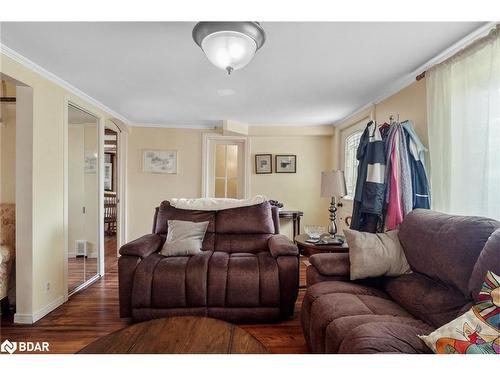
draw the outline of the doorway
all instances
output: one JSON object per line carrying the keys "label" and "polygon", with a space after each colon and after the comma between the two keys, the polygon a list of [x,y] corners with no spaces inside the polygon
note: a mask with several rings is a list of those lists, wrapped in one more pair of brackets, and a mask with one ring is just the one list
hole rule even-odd
{"label": "doorway", "polygon": [[5,78],[0,79],[0,301],[1,313],[8,315],[15,310],[16,297],[15,282],[15,253],[16,245],[15,241],[16,225],[16,99],[16,83]]}
{"label": "doorway", "polygon": [[105,272],[117,272],[116,261],[118,248],[119,218],[119,211],[120,195],[119,186],[120,176],[119,159],[120,155],[119,150],[119,128],[109,121],[105,126],[104,135],[104,214],[103,220],[104,236],[104,262]]}
{"label": "doorway", "polygon": [[224,136],[212,134],[205,134],[203,144],[202,196],[206,197],[242,199],[248,197],[249,193],[248,160],[248,138],[242,137]]}
{"label": "doorway", "polygon": [[84,288],[98,278],[100,274],[99,200],[99,119],[92,114],[72,104],[68,104],[68,119],[67,140],[68,152],[67,179],[68,219],[67,242],[67,266],[68,297]]}

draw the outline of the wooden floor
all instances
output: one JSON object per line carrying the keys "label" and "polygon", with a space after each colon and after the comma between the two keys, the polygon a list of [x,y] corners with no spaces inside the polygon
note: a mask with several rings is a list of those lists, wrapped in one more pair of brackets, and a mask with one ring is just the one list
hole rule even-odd
{"label": "wooden floor", "polygon": [[[2,316],[0,328],[0,341],[7,339],[14,341],[45,341],[50,343],[50,353],[74,353],[98,338],[131,324],[128,320],[119,318],[118,295],[118,283],[116,249],[115,237],[106,237],[105,247],[106,251],[105,266],[107,274],[86,289],[75,294],[64,304],[33,325],[20,325],[12,323],[12,316]],[[259,340],[272,353],[307,353],[300,323],[300,309],[305,289],[300,289],[293,319],[275,324],[248,324],[240,326]],[[305,265],[301,261],[301,285],[305,285]]]}
{"label": "wooden floor", "polygon": [[[97,258],[84,257],[68,258],[68,292],[71,292],[84,282],[92,278],[98,273]],[[116,256],[117,252],[116,245],[116,233],[115,236],[105,236],[105,272],[107,273],[112,269],[117,267]]]}

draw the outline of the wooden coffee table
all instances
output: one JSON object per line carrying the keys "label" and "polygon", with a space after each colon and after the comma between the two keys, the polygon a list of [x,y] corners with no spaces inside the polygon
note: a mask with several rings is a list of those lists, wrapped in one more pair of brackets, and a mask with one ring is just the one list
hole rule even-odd
{"label": "wooden coffee table", "polygon": [[175,317],[148,321],[132,325],[103,337],[93,342],[77,353],[82,354],[123,354],[127,353],[146,354],[268,354],[268,350],[254,337],[242,329],[232,324],[212,318],[188,316],[189,317]]}
{"label": "wooden coffee table", "polygon": [[344,253],[350,251],[348,246],[346,241],[341,245],[335,245],[331,244],[323,245],[317,245],[313,243],[305,242],[309,238],[306,234],[302,234],[295,237],[295,241],[301,255],[308,257],[315,254],[322,253]]}

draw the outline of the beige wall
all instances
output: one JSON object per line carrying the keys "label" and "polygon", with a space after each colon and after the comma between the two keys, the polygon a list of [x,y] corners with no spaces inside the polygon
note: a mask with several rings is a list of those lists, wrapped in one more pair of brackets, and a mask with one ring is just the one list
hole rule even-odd
{"label": "beige wall", "polygon": [[415,129],[424,144],[428,145],[426,94],[426,82],[424,78],[423,80],[415,82],[393,95],[378,103],[358,113],[335,125],[335,135],[333,141],[334,150],[333,155],[332,162],[335,168],[343,169],[339,162],[342,148],[340,144],[340,132],[355,124],[364,118],[370,118],[377,121],[380,124],[388,122],[391,115],[397,116],[399,114],[400,121],[409,120],[413,121]]}
{"label": "beige wall", "polygon": [[15,159],[16,149],[15,145],[16,141],[16,109],[15,104],[7,104],[3,103],[1,105],[1,112],[0,116],[2,119],[3,125],[0,129],[0,203],[15,203]]}
{"label": "beige wall", "polygon": [[376,105],[374,111],[375,119],[378,123],[389,122],[390,115],[400,116],[400,121],[409,120],[413,121],[417,134],[425,145],[428,145],[427,122],[426,91],[426,82],[425,79],[414,83]]}
{"label": "beige wall", "polygon": [[[331,168],[332,127],[289,128],[283,127],[259,127],[249,129],[250,155],[250,195],[262,194],[271,199],[282,201],[287,209],[304,211],[303,224],[328,224],[328,198],[320,198],[320,172]],[[217,131],[196,129],[169,129],[136,127],[131,130],[128,140],[127,187],[128,220],[127,229],[127,239],[131,240],[151,231],[154,209],[163,200],[175,197],[185,197],[189,198],[201,196],[202,160],[202,134]],[[297,174],[283,174],[255,175],[254,158],[255,153],[290,154],[297,154]],[[178,175],[142,173],[142,151],[147,149],[178,150]],[[291,236],[292,231],[290,222],[282,222],[282,232]]]}
{"label": "beige wall", "polygon": [[[154,210],[162,201],[177,197],[193,198],[201,196],[201,186],[202,134],[211,131],[199,129],[171,129],[134,127],[129,133],[128,142],[127,179],[127,239],[131,240],[151,232]],[[142,172],[142,150],[178,150],[178,174],[155,174]]]}
{"label": "beige wall", "polygon": [[[301,226],[309,224],[328,225],[328,214],[329,198],[320,198],[320,189],[321,171],[331,170],[331,135],[294,135],[290,136],[282,135],[268,136],[254,136],[250,137],[252,163],[251,180],[251,195],[262,194],[269,199],[277,200],[283,203],[286,210],[300,210],[305,212],[301,222]],[[275,154],[297,154],[297,173],[291,174],[275,174]],[[273,154],[273,174],[255,174],[254,155],[261,153],[268,153]],[[281,220],[281,232],[292,238],[292,232],[291,221]]]}
{"label": "beige wall", "polygon": [[[30,274],[25,277],[31,279],[32,296],[30,301],[17,300],[17,311],[16,315],[19,319],[28,320],[33,317],[37,318],[53,309],[64,300],[65,293],[64,272],[66,255],[64,233],[65,228],[64,217],[64,148],[65,108],[68,100],[86,109],[100,118],[103,122],[111,116],[34,71],[0,53],[0,69],[2,73],[33,88],[33,123],[32,134],[33,138],[32,159],[32,253],[24,255],[31,257],[33,266]],[[45,290],[49,282],[50,288]]]}

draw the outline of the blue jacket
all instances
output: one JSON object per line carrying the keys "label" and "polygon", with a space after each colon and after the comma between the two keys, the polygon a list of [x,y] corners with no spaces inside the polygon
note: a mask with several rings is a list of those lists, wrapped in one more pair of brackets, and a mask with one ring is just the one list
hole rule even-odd
{"label": "blue jacket", "polygon": [[[362,230],[366,230],[366,219],[377,221],[377,217],[382,215],[385,203],[385,171],[386,161],[384,143],[379,130],[375,122],[370,121],[367,125],[361,137],[357,151],[358,167],[358,171],[354,201],[354,206],[351,224],[351,229]],[[368,216],[375,216],[370,218]]]}
{"label": "blue jacket", "polygon": [[410,164],[412,180],[413,202],[413,209],[418,208],[423,208],[430,209],[430,198],[429,185],[424,164],[424,155],[427,150],[420,140],[418,136],[415,132],[411,121],[405,121],[402,125],[405,132],[407,143],[407,148]]}

